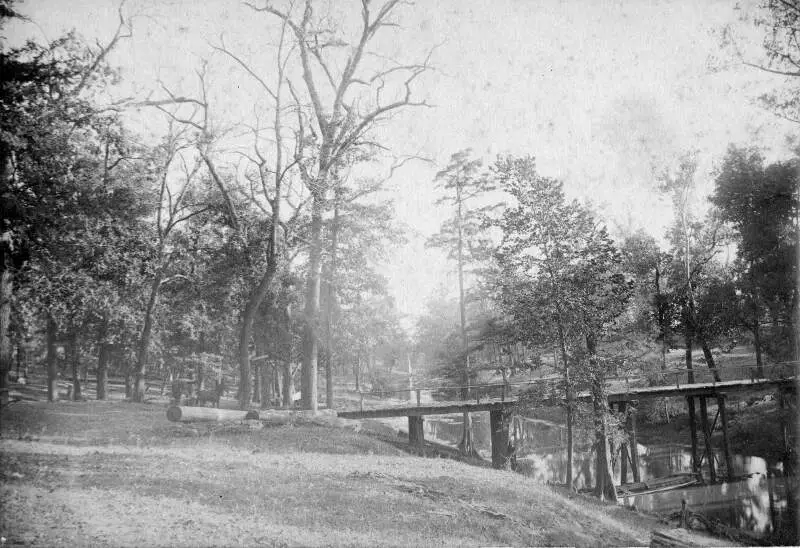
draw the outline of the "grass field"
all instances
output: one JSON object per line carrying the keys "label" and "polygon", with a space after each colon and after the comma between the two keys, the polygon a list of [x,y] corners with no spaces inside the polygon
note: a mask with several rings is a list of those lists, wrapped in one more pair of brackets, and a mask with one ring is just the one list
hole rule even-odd
{"label": "grass field", "polygon": [[422,458],[405,453],[395,439],[339,428],[307,424],[267,427],[257,424],[180,424],[167,422],[163,405],[92,402],[19,402],[2,410],[0,531],[6,545],[71,546],[271,546],[280,545],[329,546],[648,545],[651,530],[667,527],[653,518],[580,496],[571,497],[515,473],[476,467],[448,459]]}

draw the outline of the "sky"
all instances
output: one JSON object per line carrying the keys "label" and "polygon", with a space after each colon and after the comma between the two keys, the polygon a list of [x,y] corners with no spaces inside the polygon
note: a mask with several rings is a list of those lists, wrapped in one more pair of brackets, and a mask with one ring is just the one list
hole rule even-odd
{"label": "sky", "polygon": [[[488,164],[501,154],[535,155],[541,174],[562,179],[569,196],[591,203],[613,231],[644,229],[661,239],[671,218],[671,204],[654,190],[654,170],[670,167],[684,150],[699,150],[698,205],[713,184],[713,172],[730,143],[761,146],[769,159],[788,155],[787,137],[797,129],[761,108],[754,99],[775,84],[775,76],[741,65],[723,45],[722,29],[730,25],[744,54],[758,57],[761,35],[741,19],[756,3],[707,0],[442,0],[405,7],[400,17],[401,27],[378,43],[381,51],[398,58],[419,61],[432,49],[432,70],[421,78],[414,92],[433,106],[404,113],[381,127],[378,134],[395,154],[415,154],[432,160],[409,162],[389,180],[399,220],[411,228],[408,243],[392,249],[386,271],[399,308],[412,318],[423,311],[426,298],[442,287],[455,289],[453,265],[423,243],[449,214],[434,205],[433,177],[454,152],[468,147]],[[201,59],[210,56],[210,43],[224,42],[256,64],[270,65],[264,48],[276,42],[263,18],[236,1],[128,0],[123,10],[134,15],[134,37],[122,44],[111,60],[120,66],[130,93],[142,96],[159,92],[154,80],[159,78],[175,89],[191,89]],[[111,0],[28,0],[18,7],[33,21],[8,27],[6,34],[11,42],[29,36],[51,40],[72,27],[89,39],[107,41],[115,28],[117,3]],[[238,106],[218,115],[233,122],[247,118],[253,112],[245,77],[233,67],[217,61],[211,84],[220,99],[236,97]]]}

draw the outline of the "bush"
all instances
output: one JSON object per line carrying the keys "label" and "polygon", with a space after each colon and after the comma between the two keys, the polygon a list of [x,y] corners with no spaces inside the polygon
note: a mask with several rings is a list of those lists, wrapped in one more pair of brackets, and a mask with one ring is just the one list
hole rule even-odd
{"label": "bush", "polygon": [[671,419],[685,411],[685,403],[682,397],[662,397],[644,400],[640,402],[639,407],[640,412],[646,422],[653,424],[665,424],[669,423]]}

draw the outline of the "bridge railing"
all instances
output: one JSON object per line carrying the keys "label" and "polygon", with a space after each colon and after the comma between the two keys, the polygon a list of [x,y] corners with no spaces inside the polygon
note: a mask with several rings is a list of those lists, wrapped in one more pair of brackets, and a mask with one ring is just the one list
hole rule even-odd
{"label": "bridge railing", "polygon": [[762,379],[776,380],[796,377],[800,371],[800,361],[787,361],[760,366],[754,365],[726,365],[721,367],[711,368],[701,366],[690,369],[686,368],[674,368],[664,369],[653,372],[649,375],[651,383],[667,385],[673,384],[678,387],[689,384],[712,383],[737,380],[749,380],[754,383]]}
{"label": "bridge railing", "polygon": [[[425,404],[473,401],[477,403],[484,403],[490,401],[504,401],[515,396],[521,388],[536,385],[556,384],[562,382],[562,377],[557,376],[510,382],[476,383],[468,386],[450,385],[436,385],[418,386],[402,389],[363,391],[359,391],[360,400],[359,405],[361,411],[365,410],[370,405],[382,408],[413,405],[420,406]],[[471,396],[466,399],[460,397],[466,388]],[[452,396],[452,398],[434,400],[433,396]]]}
{"label": "bridge railing", "polygon": [[[504,401],[514,397],[526,388],[534,386],[556,386],[564,381],[560,375],[527,380],[501,383],[480,383],[472,384],[467,387],[441,384],[424,385],[401,389],[364,391],[359,391],[359,409],[364,410],[370,407],[377,408],[416,406],[427,404],[441,404],[455,402],[474,401],[478,403],[493,401]],[[651,384],[684,386],[690,384],[709,383],[713,385],[718,382],[747,379],[754,383],[762,379],[781,379],[797,377],[800,372],[800,361],[765,364],[760,368],[755,365],[728,365],[712,369],[701,367],[691,369],[683,368],[670,368],[644,374],[621,376],[610,376],[605,379],[609,384],[631,388]],[[469,388],[470,397],[466,399],[460,398],[465,388]],[[441,399],[450,394],[451,398]],[[433,400],[437,395],[440,399]]]}

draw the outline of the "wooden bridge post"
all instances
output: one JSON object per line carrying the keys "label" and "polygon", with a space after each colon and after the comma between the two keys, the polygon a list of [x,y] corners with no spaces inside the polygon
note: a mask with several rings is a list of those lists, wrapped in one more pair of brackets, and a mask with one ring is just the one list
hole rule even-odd
{"label": "wooden bridge post", "polygon": [[711,442],[711,436],[710,427],[708,419],[706,396],[699,396],[700,402],[701,425],[703,432],[711,483],[716,483],[716,474],[712,443]]}
{"label": "wooden bridge post", "polygon": [[[620,451],[620,484],[626,484],[628,476],[628,447],[629,441],[625,441],[621,444]],[[627,405],[627,402],[622,401],[617,404],[619,413],[625,414]],[[628,420],[625,416],[623,425],[625,430],[627,430]]]}
{"label": "wooden bridge post", "polygon": [[408,415],[409,433],[409,444],[423,451],[424,449],[424,417],[420,415]]}
{"label": "wooden bridge post", "polygon": [[509,428],[508,419],[502,408],[490,410],[491,450],[492,448],[492,466],[496,468],[504,469],[511,456],[509,449]]}
{"label": "wooden bridge post", "polygon": [[700,473],[701,469],[701,463],[698,456],[697,437],[697,421],[695,412],[694,397],[692,396],[687,396],[686,398],[689,418],[692,454],[692,468],[694,473]]}
{"label": "wooden bridge post", "polygon": [[728,434],[728,428],[726,408],[726,396],[722,394],[717,395],[718,412],[722,423],[723,443],[723,448],[727,471],[727,476],[728,480],[732,480],[734,475],[729,437]]}

